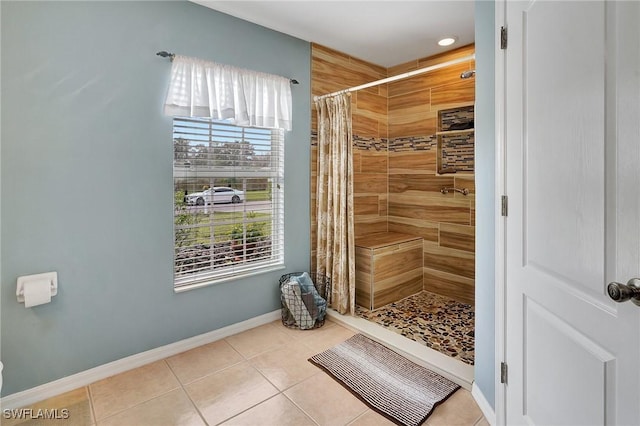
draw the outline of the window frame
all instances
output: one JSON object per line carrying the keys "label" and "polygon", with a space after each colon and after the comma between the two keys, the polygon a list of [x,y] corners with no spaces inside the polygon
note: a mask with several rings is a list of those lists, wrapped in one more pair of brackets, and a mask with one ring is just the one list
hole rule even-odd
{"label": "window frame", "polygon": [[[235,280],[269,272],[285,269],[284,258],[284,131],[280,129],[269,129],[235,125],[226,121],[181,117],[173,117],[174,155],[173,167],[174,199],[173,205],[174,213],[173,233],[174,237],[173,276],[173,288],[176,293]],[[217,248],[213,239],[214,229],[218,224],[213,220],[203,227],[210,226],[212,235],[211,254],[210,260],[211,266],[194,272],[178,273],[177,259],[179,251],[179,247],[176,236],[177,231],[183,229],[176,222],[178,203],[175,196],[178,179],[197,179],[201,177],[198,173],[199,166],[194,166],[189,158],[178,159],[176,153],[176,134],[184,134],[184,129],[189,129],[185,123],[207,124],[209,131],[207,140],[209,148],[206,158],[217,158],[210,153],[212,144],[221,143],[216,138],[214,128],[227,126],[242,130],[242,143],[251,143],[251,138],[245,138],[245,134],[257,129],[260,132],[269,132],[269,166],[264,166],[257,170],[256,166],[207,166],[207,178],[211,179],[211,218],[214,214],[214,197],[216,193],[224,194],[239,188],[230,188],[226,191],[216,191],[215,179],[241,179],[244,195],[242,220],[233,219],[234,223],[242,225],[242,263],[235,260],[226,265],[213,265],[215,259],[213,254]],[[268,237],[270,246],[268,257],[251,260],[248,255],[249,238],[246,227],[253,223],[257,225],[265,220],[252,219],[247,209],[247,179],[266,179],[269,186],[270,202],[268,211],[271,223]],[[188,145],[203,142],[203,139],[188,140]],[[182,131],[176,132],[176,123],[183,123]],[[187,199],[186,191],[183,200]],[[190,206],[185,202],[182,206]],[[194,170],[191,174],[187,169]]]}

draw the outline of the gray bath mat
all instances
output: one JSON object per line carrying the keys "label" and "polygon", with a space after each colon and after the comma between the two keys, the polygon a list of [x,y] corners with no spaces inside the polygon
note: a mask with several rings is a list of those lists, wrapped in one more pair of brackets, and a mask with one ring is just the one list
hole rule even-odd
{"label": "gray bath mat", "polygon": [[416,426],[423,423],[437,405],[445,400],[457,390],[460,386],[429,370],[410,361],[380,344],[360,334],[358,334],[334,347],[310,358],[309,361],[321,368],[374,410],[396,423],[401,425]]}

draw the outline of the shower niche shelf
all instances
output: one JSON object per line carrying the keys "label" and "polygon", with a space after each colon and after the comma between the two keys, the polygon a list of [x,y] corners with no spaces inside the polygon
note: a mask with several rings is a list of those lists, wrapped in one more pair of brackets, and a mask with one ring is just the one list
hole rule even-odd
{"label": "shower niche shelf", "polygon": [[454,108],[444,109],[438,111],[438,116],[436,137],[437,141],[437,170],[438,174],[448,174],[452,173],[461,174],[474,174],[474,153],[475,131],[473,127],[474,123],[474,105],[467,105]]}

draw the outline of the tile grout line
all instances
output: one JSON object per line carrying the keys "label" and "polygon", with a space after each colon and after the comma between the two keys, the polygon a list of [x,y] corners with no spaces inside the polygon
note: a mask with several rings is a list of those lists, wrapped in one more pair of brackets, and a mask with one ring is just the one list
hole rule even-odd
{"label": "tile grout line", "polygon": [[[257,367],[251,362],[251,359],[264,354],[286,348],[286,345],[277,345],[266,350],[248,357],[239,352],[230,342],[226,342],[243,357],[250,367],[254,369],[259,374],[271,385],[279,392],[264,400],[221,422],[221,424],[230,420],[261,404],[274,398],[279,395],[282,395],[316,425],[320,424],[313,416],[297,404],[285,394],[285,392],[314,376],[322,374],[322,371],[318,371],[312,375],[289,386],[282,390],[274,383]],[[299,338],[295,338],[281,331],[279,332],[286,336],[288,341],[299,343],[311,350],[315,350],[312,348]],[[352,422],[367,411],[364,412],[358,415],[345,424],[347,424]],[[275,328],[277,329],[273,323],[269,323]]]}
{"label": "tile grout line", "polygon": [[93,422],[92,423],[92,424],[97,425],[98,421],[97,416],[96,416],[94,407],[93,398],[92,392],[90,386],[92,384],[88,384],[90,385],[85,386],[86,390],[89,400],[90,408]]}
{"label": "tile grout line", "polygon": [[[232,416],[221,421],[219,424],[226,422],[259,405],[269,400],[282,393],[277,386],[271,382],[268,378],[251,363],[249,358],[238,350],[234,345],[225,338],[224,337],[223,341],[237,354],[242,358],[242,360],[198,378],[188,383],[183,384],[171,367],[168,361],[164,360],[180,384],[181,387],[186,395],[206,425],[211,426],[205,418],[187,391],[183,386],[192,384],[218,373],[240,364],[244,363],[255,371],[267,381],[277,392],[277,393],[251,406]],[[274,346],[274,347],[254,355],[251,358],[270,352],[279,348],[281,346]],[[287,339],[292,340],[289,336],[287,336]]]}
{"label": "tile grout line", "polygon": [[198,407],[193,400],[185,388],[185,386],[175,372],[166,358],[162,360],[167,366],[178,382],[180,386],[180,388],[187,398],[204,423],[205,425],[209,425],[209,424]]}
{"label": "tile grout line", "polygon": [[[274,398],[279,395],[282,395],[299,409],[318,426],[318,423],[306,412],[299,407],[284,394],[285,391],[297,385],[306,379],[301,380],[301,381],[290,386],[283,390],[280,390],[277,385],[270,380],[262,371],[251,362],[251,359],[261,355],[281,349],[286,347],[286,345],[278,345],[257,354],[256,354],[249,358],[237,351],[245,360],[251,368],[252,368],[259,374],[272,386],[279,392],[262,401],[225,420],[221,423],[228,421],[261,404]],[[285,335],[290,342],[298,340],[284,333],[281,333]],[[231,346],[232,343],[226,342]]]}
{"label": "tile grout line", "polygon": [[[99,419],[100,422],[102,422],[113,417],[117,415],[119,415],[129,410],[139,406],[146,403],[167,395],[168,394],[178,389],[177,387],[162,393],[151,398],[140,402],[132,406],[113,413],[103,418]],[[98,420],[96,417],[96,424],[98,424]]]}
{"label": "tile grout line", "polygon": [[[300,406],[294,401],[286,395],[283,390],[282,395],[289,401],[297,408],[302,412],[317,425],[320,425],[319,421],[318,421],[309,413]],[[320,373],[316,373],[314,376],[318,374]],[[289,388],[287,389],[289,389],[293,387],[293,386]],[[302,382],[303,381],[299,382],[302,383]]]}
{"label": "tile grout line", "polygon": [[[162,397],[174,391],[182,388],[182,384],[166,361],[166,359],[162,359],[145,365],[148,365],[159,361],[163,362],[169,369],[177,381],[179,386],[171,389],[167,391],[148,399],[140,402],[130,407],[121,410],[111,414],[99,420],[102,421],[101,422],[120,414],[126,411]],[[95,421],[96,426],[98,422],[97,416],[94,413]],[[86,387],[89,388],[90,384]],[[140,367],[138,368],[144,367],[144,365]],[[132,369],[128,371],[133,371]]]}

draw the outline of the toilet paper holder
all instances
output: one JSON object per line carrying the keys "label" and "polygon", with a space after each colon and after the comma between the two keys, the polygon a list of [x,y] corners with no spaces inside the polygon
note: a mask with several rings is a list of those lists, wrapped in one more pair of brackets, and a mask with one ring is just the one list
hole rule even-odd
{"label": "toilet paper holder", "polygon": [[17,281],[17,285],[16,294],[18,302],[23,303],[25,302],[24,295],[24,287],[26,283],[33,281],[49,280],[50,284],[51,292],[51,296],[57,295],[58,283],[57,272],[47,272],[49,273],[44,273],[25,276],[18,277]]}

